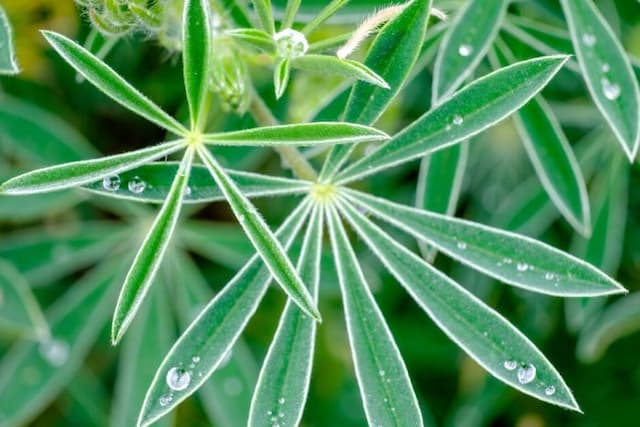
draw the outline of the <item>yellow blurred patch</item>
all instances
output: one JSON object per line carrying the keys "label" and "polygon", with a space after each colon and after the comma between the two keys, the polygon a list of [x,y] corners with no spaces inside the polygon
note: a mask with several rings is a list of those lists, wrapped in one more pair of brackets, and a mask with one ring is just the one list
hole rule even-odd
{"label": "yellow blurred patch", "polygon": [[38,30],[45,29],[54,30],[69,35],[75,34],[78,24],[78,11],[73,0],[3,0],[2,4],[6,11],[14,31],[14,39],[16,46],[18,60],[22,71],[21,77],[37,80],[44,80],[48,75],[48,64],[45,54],[48,45]]}

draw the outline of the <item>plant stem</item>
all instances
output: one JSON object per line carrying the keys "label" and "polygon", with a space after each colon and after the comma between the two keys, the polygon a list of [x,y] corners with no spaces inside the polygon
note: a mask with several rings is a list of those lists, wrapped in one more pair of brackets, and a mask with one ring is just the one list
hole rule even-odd
{"label": "plant stem", "polygon": [[[304,156],[302,155],[296,147],[288,146],[280,146],[274,148],[278,153],[282,159],[291,169],[298,178],[311,181],[317,181],[318,176],[317,172]],[[275,126],[279,124],[278,120],[274,116],[263,100],[254,88],[251,98],[251,102],[249,107],[249,111],[260,126]]]}

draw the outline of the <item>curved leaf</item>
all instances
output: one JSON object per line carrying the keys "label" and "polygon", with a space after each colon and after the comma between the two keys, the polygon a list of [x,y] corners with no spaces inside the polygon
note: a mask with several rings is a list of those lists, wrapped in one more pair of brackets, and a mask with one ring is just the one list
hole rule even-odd
{"label": "curved leaf", "polygon": [[360,80],[380,87],[386,89],[390,89],[389,85],[376,73],[367,66],[356,61],[345,59],[341,59],[335,56],[307,54],[303,56],[296,58],[291,61],[292,68],[327,75],[337,75]]}
{"label": "curved leaf", "polygon": [[13,42],[12,30],[3,8],[0,5],[0,74],[16,74],[20,72],[20,70],[15,55],[15,48]]}

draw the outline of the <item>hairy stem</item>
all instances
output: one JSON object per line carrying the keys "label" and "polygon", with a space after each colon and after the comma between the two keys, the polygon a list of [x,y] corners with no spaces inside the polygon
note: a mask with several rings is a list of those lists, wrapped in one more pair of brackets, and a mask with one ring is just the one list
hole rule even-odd
{"label": "hairy stem", "polygon": [[[318,177],[317,171],[313,167],[303,155],[299,151],[296,147],[286,146],[274,147],[282,159],[291,169],[298,178],[311,181],[316,181]],[[262,99],[255,90],[253,90],[249,110],[259,126],[274,126],[280,124],[273,115]]]}

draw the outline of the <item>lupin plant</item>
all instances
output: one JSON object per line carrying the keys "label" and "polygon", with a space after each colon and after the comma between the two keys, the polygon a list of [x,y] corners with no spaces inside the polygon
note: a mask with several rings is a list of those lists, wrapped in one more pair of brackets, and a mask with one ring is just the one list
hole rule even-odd
{"label": "lupin plant", "polygon": [[[533,342],[498,312],[431,264],[437,251],[500,282],[539,294],[567,298],[592,298],[627,292],[610,276],[581,259],[526,236],[453,216],[470,139],[512,115],[537,173],[554,205],[579,234],[592,232],[587,191],[574,152],[540,93],[563,68],[580,67],[594,100],[629,158],[635,159],[640,141],[640,95],[629,59],[591,1],[562,1],[578,60],[540,43],[544,56],[520,60],[498,33],[510,2],[473,0],[448,17],[427,0],[414,0],[375,11],[352,33],[309,43],[310,35],[344,6],[347,0],[334,0],[302,26],[296,18],[301,1],[289,0],[277,21],[269,0],[254,0],[251,15],[239,3],[202,0],[78,0],[97,31],[84,47],[59,33],[43,31],[45,39],[76,72],[111,99],[168,132],[166,141],[136,151],[38,169],[7,180],[0,188],[3,195],[30,195],[79,188],[108,197],[162,205],[124,279],[113,316],[110,340],[117,346],[140,311],[163,264],[179,262],[166,256],[184,205],[225,200],[256,252],[188,326],[158,366],[139,413],[138,426],[154,424],[199,389],[224,362],[274,281],[289,297],[258,378],[246,422],[252,426],[296,426],[301,421],[310,384],[317,328],[323,324],[318,305],[323,247],[327,242],[338,277],[353,364],[367,421],[370,426],[423,426],[423,416],[405,363],[372,292],[349,232],[353,232],[442,331],[492,376],[534,398],[575,411],[581,410],[561,375]],[[150,35],[169,51],[181,54],[187,120],[172,117],[101,60],[112,41],[136,30]],[[275,99],[285,96],[294,72],[340,76],[351,83],[340,120],[281,124],[253,84],[251,67],[272,67]],[[431,110],[391,136],[374,126],[432,53],[438,41]],[[407,206],[362,190],[356,183],[416,160],[422,160],[417,191],[418,207]],[[269,147],[276,150],[293,177],[276,177],[224,168],[217,152],[222,147]],[[296,194],[301,200],[275,233],[255,208],[250,198]],[[259,127],[225,132],[210,128],[213,102],[230,114],[251,114]],[[413,251],[378,222],[397,228],[420,243],[422,254]],[[475,80],[469,77],[486,56],[495,70]],[[307,146],[326,154],[318,166],[299,150]],[[348,59],[366,46],[365,62]],[[375,147],[361,156],[364,144]],[[179,154],[179,161],[165,160]]]}

